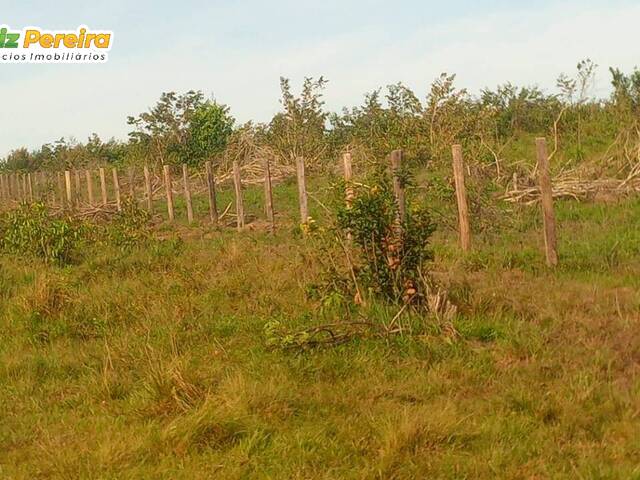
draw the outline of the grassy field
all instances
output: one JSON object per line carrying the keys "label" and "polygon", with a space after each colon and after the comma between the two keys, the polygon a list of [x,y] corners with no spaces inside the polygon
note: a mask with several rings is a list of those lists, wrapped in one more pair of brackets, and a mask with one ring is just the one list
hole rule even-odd
{"label": "grassy field", "polygon": [[[308,285],[319,277],[316,250],[285,223],[272,238],[261,230],[216,232],[208,227],[158,227],[156,235],[165,239],[131,251],[97,245],[88,247],[78,263],[62,268],[23,258],[0,255],[0,477],[9,479],[58,478],[224,478],[297,478],[301,479],[392,478],[640,478],[640,200],[632,199],[609,203],[558,203],[561,266],[553,273],[543,265],[539,213],[535,207],[516,207],[508,219],[474,236],[475,251],[465,257],[458,251],[455,232],[441,227],[433,241],[436,257],[433,270],[460,308],[454,322],[458,337],[439,332],[427,335],[358,340],[333,348],[289,352],[267,348],[263,325],[275,318],[295,328],[315,322],[320,305],[306,294]],[[295,185],[286,185],[276,192],[276,205],[295,213]],[[248,211],[259,213],[258,191],[248,193]]]}

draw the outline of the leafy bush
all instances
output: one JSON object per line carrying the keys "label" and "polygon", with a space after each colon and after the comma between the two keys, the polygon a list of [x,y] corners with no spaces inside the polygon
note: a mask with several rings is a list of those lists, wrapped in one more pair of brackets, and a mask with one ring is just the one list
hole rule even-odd
{"label": "leafy bush", "polygon": [[[332,280],[333,285],[340,289],[355,288],[355,298],[361,300],[363,295],[374,296],[391,302],[418,303],[423,297],[422,287],[425,283],[426,273],[426,263],[434,257],[429,245],[429,239],[435,228],[428,211],[425,207],[416,203],[409,203],[403,221],[399,217],[399,210],[391,187],[392,183],[387,172],[380,169],[371,176],[366,185],[355,186],[355,196],[350,206],[346,207],[342,201],[337,214],[337,231],[334,236],[342,245],[347,258],[349,271],[346,277]],[[410,182],[410,176],[404,173],[402,180],[407,186]],[[346,231],[351,240],[343,240]]]}
{"label": "leafy bush", "polygon": [[226,147],[230,137],[233,132],[234,120],[229,114],[229,108],[214,102],[206,102],[195,110],[190,122],[190,139],[188,144],[188,148],[190,153],[186,159],[188,163],[195,165],[210,158],[215,155],[223,152]]}
{"label": "leafy bush", "polygon": [[6,213],[0,221],[0,247],[7,252],[32,255],[42,259],[47,263],[66,264],[70,262],[82,237],[83,229],[82,225],[70,218],[58,217],[54,216],[43,203],[36,203],[31,205],[23,205],[13,211]]}

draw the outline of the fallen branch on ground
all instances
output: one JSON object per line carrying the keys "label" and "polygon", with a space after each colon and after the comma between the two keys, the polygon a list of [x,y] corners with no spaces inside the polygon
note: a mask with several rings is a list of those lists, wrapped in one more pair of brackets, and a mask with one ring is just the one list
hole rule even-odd
{"label": "fallen branch on ground", "polygon": [[[593,198],[597,195],[621,196],[640,193],[640,164],[630,171],[630,173],[626,179],[614,179],[610,178],[598,179],[583,179],[567,174],[558,177],[552,181],[553,198],[566,198],[580,200]],[[506,191],[502,199],[511,203],[522,203],[526,205],[536,204],[540,199],[540,189],[538,185],[530,185],[522,187],[515,184],[511,189]]]}

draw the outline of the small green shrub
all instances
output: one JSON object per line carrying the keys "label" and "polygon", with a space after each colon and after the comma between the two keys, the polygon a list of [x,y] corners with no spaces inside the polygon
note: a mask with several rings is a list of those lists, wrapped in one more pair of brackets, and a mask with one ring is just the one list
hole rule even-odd
{"label": "small green shrub", "polygon": [[[419,300],[421,296],[420,287],[424,282],[427,262],[433,259],[433,253],[430,247],[429,240],[435,228],[428,210],[422,205],[416,202],[408,202],[404,220],[399,219],[398,208],[392,188],[392,182],[385,170],[379,170],[371,177],[365,186],[358,186],[351,206],[340,206],[337,215],[337,226],[343,232],[348,232],[351,238],[351,250],[353,258],[353,273],[360,287],[369,293],[389,301],[409,303]],[[404,172],[402,180],[405,184],[409,184],[410,176]]]}
{"label": "small green shrub", "polygon": [[7,213],[0,219],[0,246],[3,251],[23,255],[31,255],[43,259],[46,263],[63,265],[70,262],[83,236],[83,226],[72,219],[53,215],[43,203],[36,203],[31,205],[22,205],[17,209]]}

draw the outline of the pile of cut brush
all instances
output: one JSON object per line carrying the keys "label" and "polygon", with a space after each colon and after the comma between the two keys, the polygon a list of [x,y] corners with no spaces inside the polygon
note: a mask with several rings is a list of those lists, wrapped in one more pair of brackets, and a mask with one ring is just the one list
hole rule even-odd
{"label": "pile of cut brush", "polygon": [[[564,172],[552,179],[552,190],[554,198],[563,199],[585,200],[603,198],[615,198],[640,193],[640,162],[628,171],[626,178],[588,178],[577,171]],[[540,189],[532,174],[524,182],[519,180],[514,174],[514,179],[501,199],[511,203],[522,203],[528,205],[536,204],[540,199]]]}

